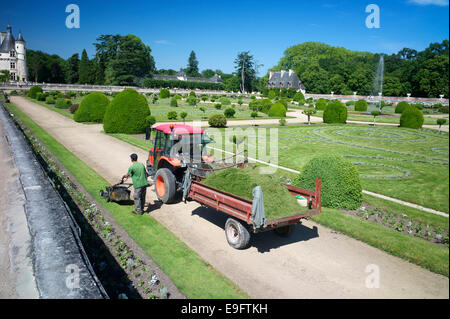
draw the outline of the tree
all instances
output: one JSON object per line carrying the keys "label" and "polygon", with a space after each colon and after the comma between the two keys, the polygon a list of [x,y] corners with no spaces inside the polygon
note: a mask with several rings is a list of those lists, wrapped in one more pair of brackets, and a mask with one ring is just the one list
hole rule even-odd
{"label": "tree", "polygon": [[318,111],[314,108],[307,108],[309,109],[305,109],[302,113],[306,115],[307,115],[308,119],[308,125],[310,125],[310,117],[316,113]]}
{"label": "tree", "polygon": [[0,83],[7,82],[10,80],[10,71],[8,70],[0,70]]}
{"label": "tree", "polygon": [[239,82],[239,87],[241,92],[251,92],[255,89],[257,85],[255,65],[254,58],[253,56],[249,54],[249,51],[243,51],[245,52],[240,52],[234,62],[235,63],[235,67],[237,78]]}
{"label": "tree", "polygon": [[75,53],[67,60],[67,64],[65,75],[65,82],[69,84],[73,84],[78,82],[79,78],[79,54]]}
{"label": "tree", "polygon": [[188,113],[186,112],[182,112],[181,111],[180,116],[183,120],[183,125],[185,122],[185,118],[187,117]]}
{"label": "tree", "polygon": [[130,85],[137,84],[138,81],[155,70],[155,66],[150,47],[144,44],[139,37],[130,34],[125,36],[115,35],[102,35],[97,40],[101,42],[95,44],[97,50],[96,57],[96,61],[104,71],[105,84],[114,85]]}
{"label": "tree", "polygon": [[373,126],[375,126],[376,117],[380,115],[380,112],[375,110],[371,112],[371,114],[373,117]]}
{"label": "tree", "polygon": [[211,78],[216,74],[215,71],[214,71],[210,69],[206,69],[201,72],[201,76],[205,78]]}
{"label": "tree", "polygon": [[81,59],[79,63],[79,71],[78,69],[79,78],[78,82],[82,84],[94,84],[95,80],[95,71],[94,64],[93,62],[89,60],[87,53],[85,49],[83,49]]}
{"label": "tree", "polygon": [[187,76],[196,77],[197,77],[200,75],[198,66],[199,62],[198,62],[194,51],[191,51],[188,61],[188,65],[187,68],[185,72]]}
{"label": "tree", "polygon": [[440,118],[441,119],[437,119],[437,125],[439,125],[439,133],[440,135],[441,126],[445,124],[447,121],[446,119]]}

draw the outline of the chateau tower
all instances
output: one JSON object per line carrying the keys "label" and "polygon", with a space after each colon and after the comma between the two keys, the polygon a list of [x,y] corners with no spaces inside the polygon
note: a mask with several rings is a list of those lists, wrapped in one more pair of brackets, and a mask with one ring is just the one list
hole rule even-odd
{"label": "chateau tower", "polygon": [[20,32],[16,41],[12,33],[12,29],[10,25],[8,25],[5,32],[1,32],[0,43],[0,71],[5,70],[9,71],[10,75],[10,80],[15,81],[22,82],[27,81],[28,77],[28,72],[26,64],[26,43],[21,33]]}

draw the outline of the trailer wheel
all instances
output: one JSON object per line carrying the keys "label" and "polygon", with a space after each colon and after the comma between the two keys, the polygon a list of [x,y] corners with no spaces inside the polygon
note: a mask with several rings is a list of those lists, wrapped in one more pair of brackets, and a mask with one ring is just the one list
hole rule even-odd
{"label": "trailer wheel", "polygon": [[170,203],[174,201],[176,192],[176,186],[175,177],[169,169],[165,168],[161,168],[156,172],[155,179],[155,192],[159,200],[160,200],[164,203]]}
{"label": "trailer wheel", "polygon": [[242,249],[247,248],[250,240],[250,234],[248,230],[238,221],[234,219],[230,218],[226,221],[225,227],[225,231],[227,240],[230,246],[236,249]]}
{"label": "trailer wheel", "polygon": [[293,231],[295,227],[295,226],[293,223],[292,225],[284,226],[279,228],[275,228],[274,230],[276,234],[282,237],[286,237],[290,236]]}

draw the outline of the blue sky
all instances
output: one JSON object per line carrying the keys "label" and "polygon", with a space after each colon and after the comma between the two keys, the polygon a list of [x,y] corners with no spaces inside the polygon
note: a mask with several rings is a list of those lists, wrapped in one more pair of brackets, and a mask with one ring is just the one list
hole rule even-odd
{"label": "blue sky", "polygon": [[[178,69],[186,66],[190,51],[195,50],[201,70],[208,68],[221,70],[227,73],[234,71],[234,60],[238,52],[249,50],[261,66],[259,76],[264,75],[268,69],[277,64],[285,49],[293,45],[308,41],[316,41],[353,50],[392,54],[405,47],[421,50],[427,47],[430,42],[439,42],[449,38],[449,11],[448,0],[402,0],[380,1],[376,0],[358,1],[300,1],[209,0],[111,1],[60,0],[56,1],[10,1],[0,0],[0,31],[5,31],[7,23],[11,23],[15,37],[20,29],[29,48],[59,55],[65,59],[85,48],[91,58],[95,53],[93,43],[100,34],[135,34],[151,47],[157,68],[169,68]],[[65,24],[67,14],[64,9],[72,2],[80,7],[80,29],[68,29]],[[368,4],[376,4],[380,9],[380,28],[367,29],[365,22],[367,15],[365,9]]]}

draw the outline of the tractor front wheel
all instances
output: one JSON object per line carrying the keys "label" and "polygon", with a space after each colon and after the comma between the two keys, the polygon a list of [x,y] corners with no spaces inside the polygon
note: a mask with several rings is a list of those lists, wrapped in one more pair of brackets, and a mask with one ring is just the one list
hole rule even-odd
{"label": "tractor front wheel", "polygon": [[165,168],[161,168],[156,172],[155,177],[155,192],[158,199],[165,203],[171,203],[174,201],[176,193],[176,184],[175,177],[169,169]]}

